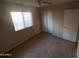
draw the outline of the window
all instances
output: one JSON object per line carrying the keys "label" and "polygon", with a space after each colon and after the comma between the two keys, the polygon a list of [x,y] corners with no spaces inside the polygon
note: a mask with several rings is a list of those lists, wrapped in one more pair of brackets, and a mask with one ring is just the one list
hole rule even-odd
{"label": "window", "polygon": [[33,25],[32,16],[32,14],[28,12],[23,12],[24,21],[25,23],[25,27],[29,27]]}
{"label": "window", "polygon": [[25,28],[27,28],[33,26],[32,15],[32,13],[30,12],[10,12],[12,19],[15,30],[16,31],[21,30]]}

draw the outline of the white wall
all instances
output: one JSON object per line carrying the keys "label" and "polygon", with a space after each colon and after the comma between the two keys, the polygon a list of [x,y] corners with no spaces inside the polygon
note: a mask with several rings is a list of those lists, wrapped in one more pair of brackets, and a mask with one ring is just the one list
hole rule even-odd
{"label": "white wall", "polygon": [[[5,3],[0,3],[0,22],[1,20],[0,24],[1,22],[0,26],[1,30],[0,28],[0,50],[3,49],[3,51],[1,51],[2,53],[7,51],[22,43],[35,35],[41,32],[40,27],[40,15],[37,13],[39,13],[39,9],[35,7],[28,6],[15,4]],[[9,11],[10,12],[11,11],[30,11],[34,14],[33,15],[34,26],[30,28],[21,30],[16,32],[15,32],[12,22],[10,15]]]}
{"label": "white wall", "polygon": [[46,25],[47,27],[46,21],[44,24],[44,15],[45,17],[47,12],[51,12],[53,14],[52,19],[53,17],[52,21],[53,19],[53,25],[50,26],[53,26],[53,31],[52,29],[53,35],[63,38],[63,34],[64,20],[64,10],[69,9],[79,9],[79,5],[78,7],[79,3],[79,1],[74,1],[76,2],[70,2],[61,4],[53,5],[55,6],[42,7],[41,10],[41,15],[43,15],[42,18],[43,23],[42,24],[42,31],[48,31],[45,29],[47,29]]}
{"label": "white wall", "polygon": [[[52,32],[52,34],[58,36],[59,37],[63,37],[63,25],[64,19],[63,21],[64,17],[64,12],[62,11],[64,11],[61,5],[57,6],[51,7],[48,7],[42,8],[42,12],[41,12],[43,16],[42,17],[42,22],[43,20],[42,27],[43,25],[42,29],[43,27],[43,31],[47,31],[46,29],[50,27],[47,27],[48,23],[47,23],[45,22],[44,24],[45,18],[43,17],[48,16],[46,14],[50,12],[51,12],[52,15],[52,24],[50,28],[50,29],[51,31],[50,31],[48,32]],[[52,30],[51,29],[52,28],[54,28]],[[49,23],[50,25],[51,23]]]}

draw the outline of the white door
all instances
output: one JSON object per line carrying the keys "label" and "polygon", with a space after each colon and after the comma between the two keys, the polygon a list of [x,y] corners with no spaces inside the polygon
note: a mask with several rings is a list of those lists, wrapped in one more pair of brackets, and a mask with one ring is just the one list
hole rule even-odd
{"label": "white door", "polygon": [[42,28],[44,32],[48,32],[48,17],[46,16],[48,16],[47,12],[43,12],[42,19],[42,24],[43,24]]}
{"label": "white door", "polygon": [[46,11],[45,13],[44,11],[43,18],[43,31],[46,32],[53,34],[53,16],[51,11]]}
{"label": "white door", "polygon": [[64,25],[63,34],[63,38],[71,41],[76,42],[77,34],[78,26],[79,14],[79,9],[73,9],[69,10],[65,10],[64,17]]}
{"label": "white door", "polygon": [[47,15],[48,20],[47,18],[48,26],[48,33],[54,34],[53,33],[53,17],[52,12],[48,12],[48,17]]}

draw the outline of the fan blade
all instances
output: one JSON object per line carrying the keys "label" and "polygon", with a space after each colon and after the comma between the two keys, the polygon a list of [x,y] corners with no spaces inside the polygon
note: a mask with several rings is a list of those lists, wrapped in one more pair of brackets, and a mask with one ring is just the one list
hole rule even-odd
{"label": "fan blade", "polygon": [[53,4],[50,2],[45,2],[45,1],[42,3],[47,4]]}

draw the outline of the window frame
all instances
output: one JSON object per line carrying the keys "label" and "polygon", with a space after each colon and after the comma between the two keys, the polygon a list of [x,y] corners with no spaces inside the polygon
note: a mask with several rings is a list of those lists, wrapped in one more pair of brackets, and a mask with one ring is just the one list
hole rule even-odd
{"label": "window frame", "polygon": [[[22,12],[24,11],[10,11],[11,20],[13,25],[14,30],[15,32],[20,31],[26,29],[32,28],[34,25],[33,17],[33,13],[30,11],[26,11]],[[16,30],[14,24],[13,19],[11,13],[12,12],[21,12],[22,16],[22,19],[24,28],[23,28]],[[24,16],[23,13],[26,12],[26,13],[29,12],[31,13],[32,19],[31,17],[32,22],[32,26],[26,27],[25,24]]]}

